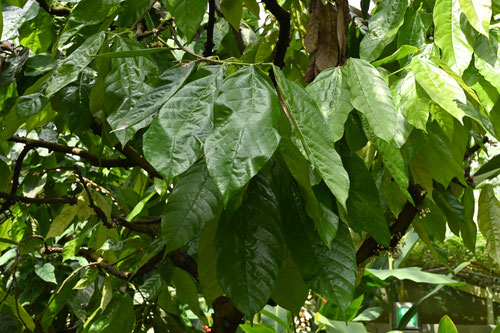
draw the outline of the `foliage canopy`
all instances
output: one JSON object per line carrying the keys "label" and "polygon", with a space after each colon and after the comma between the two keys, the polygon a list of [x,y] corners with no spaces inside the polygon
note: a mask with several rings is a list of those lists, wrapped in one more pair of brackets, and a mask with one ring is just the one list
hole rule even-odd
{"label": "foliage canopy", "polygon": [[[2,34],[0,85],[0,248],[1,284],[0,331],[81,332],[183,332],[194,331],[235,332],[238,328],[247,332],[278,331],[267,324],[249,325],[256,312],[280,322],[279,310],[297,313],[310,291],[321,295],[342,320],[351,321],[357,313],[366,278],[375,272],[372,258],[388,251],[396,259],[402,238],[412,226],[436,259],[446,264],[446,255],[436,246],[449,228],[474,253],[477,229],[485,236],[487,253],[500,263],[500,203],[494,193],[495,178],[500,172],[500,155],[491,154],[477,171],[470,168],[487,143],[500,139],[500,1],[480,0],[382,0],[369,12],[370,1],[361,0],[361,10],[350,6],[346,0],[219,0],[3,0],[0,30]],[[478,200],[478,226],[473,220]]]}

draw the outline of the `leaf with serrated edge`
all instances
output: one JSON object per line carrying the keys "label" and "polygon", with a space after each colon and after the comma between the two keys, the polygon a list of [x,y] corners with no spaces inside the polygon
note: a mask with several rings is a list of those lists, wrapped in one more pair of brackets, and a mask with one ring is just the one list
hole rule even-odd
{"label": "leaf with serrated edge", "polygon": [[466,16],[470,24],[480,33],[486,36],[488,36],[489,27],[492,14],[492,5],[491,0],[459,0],[460,7]]}
{"label": "leaf with serrated edge", "polygon": [[245,194],[242,204],[233,216],[223,215],[220,219],[215,240],[217,263],[217,273],[220,285],[239,310],[248,315],[252,316],[264,307],[271,295],[281,265],[282,255],[282,236],[279,210],[275,195],[270,189],[268,180],[259,174],[252,179]]}
{"label": "leaf with serrated edge", "polygon": [[185,173],[181,176],[168,200],[163,212],[161,228],[161,234],[165,242],[167,253],[183,246],[196,235],[197,235],[206,223],[216,217],[222,205],[222,197],[219,191],[210,177],[204,161],[194,165]]}
{"label": "leaf with serrated edge", "polygon": [[168,184],[178,175],[185,171],[199,158],[203,151],[203,144],[213,130],[213,104],[224,74],[224,66],[219,67],[212,66],[199,70],[196,78],[182,88],[164,104],[156,118],[144,136],[144,153],[146,158],[165,179]]}
{"label": "leaf with serrated edge", "polygon": [[374,134],[379,138],[398,147],[402,146],[402,142],[397,142],[396,138],[397,126],[397,110],[389,88],[382,76],[375,68],[365,60],[350,58],[347,64],[348,82],[351,89],[351,94],[350,96],[352,105],[358,110],[365,115]]}
{"label": "leaf with serrated edge", "polygon": [[434,38],[436,44],[442,49],[442,60],[448,64],[455,71],[461,75],[468,66],[472,57],[473,50],[461,26],[462,22],[459,0],[437,0],[434,8],[433,17],[435,28]]}
{"label": "leaf with serrated edge", "polygon": [[279,113],[282,109],[270,79],[252,65],[239,70],[227,78],[223,84],[215,105],[215,130],[205,143],[205,153],[209,172],[223,196],[226,207],[231,197],[247,184],[252,177],[264,166],[274,153],[279,143],[280,137],[278,131]]}
{"label": "leaf with serrated edge", "polygon": [[325,120],[318,106],[312,97],[300,86],[286,79],[280,69],[274,66],[274,71],[278,85],[279,90],[296,129],[313,165],[318,169],[325,182],[342,206],[344,206],[348,196],[349,186],[349,177],[342,164],[340,157],[334,148],[334,142]]}
{"label": "leaf with serrated edge", "polygon": [[482,190],[479,198],[478,221],[479,229],[487,241],[487,249],[489,256],[495,260],[498,264],[500,261],[500,203],[496,196],[492,185],[486,185]]}
{"label": "leaf with serrated edge", "polygon": [[465,114],[463,110],[458,107],[456,100],[462,103],[466,104],[466,97],[464,92],[458,83],[449,75],[443,70],[439,68],[429,60],[418,57],[413,57],[411,64],[411,69],[415,76],[416,80],[422,87],[432,100],[436,102],[439,106],[461,122],[463,117]]}

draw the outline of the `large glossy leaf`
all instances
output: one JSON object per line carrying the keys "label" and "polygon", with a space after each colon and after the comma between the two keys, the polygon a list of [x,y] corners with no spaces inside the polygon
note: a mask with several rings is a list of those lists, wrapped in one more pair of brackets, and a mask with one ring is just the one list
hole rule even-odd
{"label": "large glossy leaf", "polygon": [[396,105],[410,125],[426,131],[427,120],[429,116],[431,101],[424,89],[417,83],[413,72],[409,72],[402,80],[395,85]]}
{"label": "large glossy leaf", "polygon": [[350,58],[347,64],[348,82],[351,89],[351,102],[354,107],[365,115],[374,134],[379,138],[398,147],[400,147],[404,142],[396,137],[397,117],[397,111],[389,88],[386,82],[378,71],[370,64],[366,60]]}
{"label": "large glossy leaf", "polygon": [[110,304],[106,308],[92,323],[88,330],[89,333],[103,333],[124,332],[128,332],[132,331],[135,324],[135,316],[132,298],[126,294],[115,294]]}
{"label": "large glossy leaf", "polygon": [[86,39],[84,43],[71,53],[67,58],[63,60],[60,66],[47,81],[45,87],[45,92],[47,96],[50,96],[78,78],[78,74],[86,67],[87,67],[99,50],[106,39],[106,34],[103,32],[99,32]]}
{"label": "large glossy leaf", "polygon": [[483,35],[488,36],[489,29],[492,12],[492,7],[491,0],[459,0],[459,3],[462,11],[463,11],[473,28]]}
{"label": "large glossy leaf", "polygon": [[421,48],[425,46],[427,38],[426,39],[426,34],[429,28],[432,23],[432,15],[423,11],[416,11],[410,8],[406,11],[404,19],[404,23],[399,31],[397,39],[397,43],[398,47],[405,45],[409,45]]}
{"label": "large glossy leaf", "polygon": [[466,104],[466,97],[464,92],[458,83],[449,75],[429,60],[418,57],[412,58],[411,68],[415,76],[416,80],[430,97],[434,101],[442,108],[460,121],[461,121],[466,112],[459,108],[456,101]]}
{"label": "large glossy leaf", "polygon": [[471,60],[472,54],[473,36],[467,36],[466,33],[469,33],[465,16],[461,13],[459,0],[437,0],[435,5],[433,14],[435,29],[434,35],[436,44],[442,49],[442,60],[448,64],[452,69],[461,75],[468,66]]}
{"label": "large glossy leaf", "polygon": [[166,245],[165,252],[169,252],[183,246],[196,235],[201,231],[205,223],[215,218],[222,206],[222,198],[219,191],[210,177],[204,161],[201,161],[193,166],[181,176],[168,200],[163,212],[161,229],[161,233]]}
{"label": "large glossy leaf", "polygon": [[347,77],[345,69],[339,67],[335,67],[326,70],[320,73],[313,82],[306,87],[306,91],[315,99],[323,114],[326,119],[332,133],[334,141],[338,141],[343,136],[344,130],[344,125],[347,119],[349,113],[353,108],[350,101],[350,96],[349,87],[347,83]]}
{"label": "large glossy leaf", "polygon": [[360,54],[361,58],[371,61],[376,60],[381,54],[385,47],[393,41],[397,33],[403,22],[406,10],[409,4],[408,0],[385,0],[379,3],[379,7],[368,23],[368,32],[360,43]]}
{"label": "large glossy leaf", "polygon": [[391,278],[395,278],[401,280],[409,280],[413,281],[417,283],[421,283],[456,286],[465,284],[463,282],[459,282],[445,275],[426,272],[422,271],[420,267],[408,267],[404,268],[401,268],[389,270],[390,269],[376,269],[368,268],[364,271],[382,280],[386,280]]}
{"label": "large glossy leaf", "polygon": [[318,170],[322,176],[325,182],[341,205],[345,207],[349,189],[349,178],[342,164],[340,157],[334,148],[334,142],[325,120],[322,115],[320,110],[313,98],[301,87],[285,78],[282,72],[278,68],[274,67],[274,71],[282,98],[286,105],[289,114],[310,159],[312,163]]}
{"label": "large glossy leaf", "polygon": [[[107,120],[118,139],[124,145],[135,134],[135,130],[127,126],[127,121],[131,115],[135,110],[135,105],[141,96],[149,90],[150,86],[144,83],[146,76],[157,68],[149,57],[136,57],[132,58],[118,58],[112,59],[111,71],[104,80],[104,97],[105,101],[104,106],[104,110],[107,116]],[[114,51],[127,51],[131,50],[142,49],[142,45],[134,40],[127,38],[116,38]]]}
{"label": "large glossy leaf", "polygon": [[249,185],[239,209],[231,217],[224,213],[219,222],[216,237],[217,274],[221,286],[239,310],[248,315],[253,315],[263,308],[271,295],[280,269],[282,257],[282,235],[279,210],[276,198],[270,187],[267,179],[259,175],[252,180]]}
{"label": "large glossy leaf", "polygon": [[500,29],[491,29],[489,39],[482,35],[477,38],[474,48],[475,56],[475,66],[484,77],[500,92],[500,75],[497,74],[500,73],[500,49],[499,45],[500,35]]}
{"label": "large glossy leaf", "polygon": [[378,190],[373,179],[365,166],[364,162],[356,155],[343,157],[344,164],[349,172],[349,176],[351,183],[351,187],[349,193],[349,197],[347,201],[347,209],[348,213],[346,216],[349,226],[358,232],[362,231],[366,231],[380,244],[384,246],[388,246],[390,241],[390,234],[387,222],[384,215],[384,211],[381,205]]}
{"label": "large glossy leaf", "polygon": [[[163,79],[163,83],[144,94],[142,97],[137,100],[132,110],[123,117],[121,119],[118,128],[131,127],[136,131],[149,125],[153,120],[156,115],[165,103],[179,90],[193,70],[194,66],[192,63],[191,65],[176,67],[168,70],[161,74],[160,79]],[[150,49],[141,49],[144,50],[152,50]],[[110,53],[115,55],[115,52]]]}
{"label": "large glossy leaf", "polygon": [[280,115],[282,110],[279,100],[270,80],[259,70],[252,66],[242,68],[225,80],[221,88],[221,92],[216,101],[215,110],[215,130],[205,143],[205,153],[210,174],[223,195],[225,206],[233,195],[246,185],[249,181],[269,160],[278,146],[280,136],[277,129]]}
{"label": "large glossy leaf", "polygon": [[493,186],[491,185],[486,185],[482,190],[479,198],[478,217],[478,223],[479,229],[487,241],[487,251],[490,257],[494,259],[497,263],[500,262],[500,201],[496,198]]}
{"label": "large glossy leaf", "polygon": [[200,156],[203,150],[203,144],[208,136],[213,132],[213,105],[215,97],[223,78],[224,67],[215,67],[211,66],[200,70],[192,81],[183,87],[162,106],[158,115],[144,136],[144,152],[147,159],[165,179],[169,183],[177,176],[189,168]]}
{"label": "large glossy leaf", "polygon": [[191,40],[194,35],[199,28],[207,8],[208,0],[162,0],[162,2],[175,19],[176,24],[183,33],[188,41]]}

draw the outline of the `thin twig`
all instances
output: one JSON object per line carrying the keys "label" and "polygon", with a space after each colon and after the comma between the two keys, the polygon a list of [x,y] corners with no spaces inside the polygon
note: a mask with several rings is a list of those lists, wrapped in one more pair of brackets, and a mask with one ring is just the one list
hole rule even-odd
{"label": "thin twig", "polygon": [[12,185],[10,193],[10,198],[8,198],[0,208],[0,212],[3,212],[16,202],[12,200],[12,197],[15,197],[16,195],[19,184],[19,178],[23,162],[28,152],[34,147],[28,143],[23,149],[17,158],[12,179]]}
{"label": "thin twig", "polygon": [[132,30],[135,29],[135,28],[137,25],[144,17],[153,7],[156,4],[157,0],[153,0],[150,5],[139,17],[134,23],[131,27]]}
{"label": "thin twig", "polygon": [[215,64],[223,64],[226,62],[222,61],[208,58],[206,58],[191,51],[184,47],[180,42],[177,37],[177,35],[175,29],[172,24],[169,24],[170,32],[171,30],[172,37],[177,46],[183,51],[199,59],[199,60]]}

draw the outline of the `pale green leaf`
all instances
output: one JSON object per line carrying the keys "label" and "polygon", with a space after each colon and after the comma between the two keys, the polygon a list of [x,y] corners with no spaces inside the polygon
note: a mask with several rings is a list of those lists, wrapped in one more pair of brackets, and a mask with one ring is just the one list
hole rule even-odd
{"label": "pale green leaf", "polygon": [[434,34],[435,42],[442,50],[442,60],[450,66],[453,70],[461,75],[468,66],[471,60],[473,51],[472,48],[474,40],[468,41],[468,37],[473,39],[473,36],[467,36],[466,17],[461,13],[459,0],[436,0],[436,2],[433,13],[434,24],[436,29]]}
{"label": "pale green leaf", "polygon": [[231,197],[245,186],[254,175],[264,166],[274,153],[278,145],[280,137],[277,129],[282,108],[276,93],[269,78],[252,66],[240,69],[225,80],[221,88],[221,92],[216,101],[215,110],[215,130],[205,143],[205,153],[209,172],[223,196],[226,207]]}
{"label": "pale green leaf", "polygon": [[500,37],[500,29],[492,29],[490,32],[489,39],[481,34],[477,39],[474,47],[475,57],[475,66],[482,75],[500,92],[500,49],[499,45]]}
{"label": "pale green leaf", "polygon": [[464,91],[456,81],[452,77],[429,60],[418,57],[413,57],[411,64],[411,69],[415,76],[416,80],[429,96],[435,102],[454,117],[460,121],[462,121],[463,116],[465,116],[465,112],[457,106],[457,101],[466,104],[466,97]]}
{"label": "pale green leaf", "polygon": [[371,62],[379,57],[386,46],[390,44],[394,39],[403,22],[406,10],[409,4],[409,0],[383,0],[378,5],[378,9],[368,22],[368,32],[362,40],[360,46],[360,57]]}
{"label": "pale green leaf", "polygon": [[223,78],[225,67],[210,66],[200,69],[192,80],[166,101],[161,108],[158,115],[144,136],[144,153],[146,158],[165,179],[168,184],[172,179],[185,171],[199,158],[203,151],[203,144],[213,130],[214,122],[213,104]]}
{"label": "pale green leaf", "polygon": [[362,323],[350,322],[346,323],[345,321],[337,321],[331,320],[322,315],[318,312],[315,316],[315,320],[320,324],[325,325],[326,333],[366,333],[367,331]]}
{"label": "pale green leaf", "polygon": [[378,278],[378,279],[385,280],[392,278],[395,278],[401,280],[410,280],[417,283],[422,283],[443,285],[456,286],[463,285],[463,282],[459,282],[445,275],[426,272],[422,271],[420,267],[405,267],[407,268],[387,269],[378,269],[366,268],[365,272]]}
{"label": "pale green leaf", "polygon": [[395,85],[396,104],[398,109],[403,115],[408,122],[410,124],[415,127],[426,131],[427,120],[429,116],[431,101],[424,89],[417,83],[413,72],[409,72],[406,76]]}
{"label": "pale green leaf", "polygon": [[462,10],[466,16],[470,24],[480,33],[488,37],[490,22],[492,15],[492,0],[459,0],[460,6]]}
{"label": "pale green leaf", "polygon": [[106,277],[103,286],[101,299],[100,304],[100,309],[105,310],[107,306],[110,302],[112,299],[113,293],[111,281],[111,277],[107,276]]}
{"label": "pale green leaf", "polygon": [[438,332],[439,333],[458,333],[458,331],[455,325],[448,315],[446,315],[442,317],[439,323]]}
{"label": "pale green leaf", "polygon": [[257,0],[244,0],[244,2],[248,10],[254,15],[258,18],[259,18],[260,12],[260,8],[257,2]]}
{"label": "pale green leaf", "polygon": [[478,225],[480,230],[487,242],[486,248],[489,255],[492,258],[498,263],[500,262],[500,201],[496,198],[493,186],[491,185],[487,185],[482,188],[479,199],[478,216]]}
{"label": "pale green leaf", "polygon": [[347,77],[345,69],[339,67],[335,67],[323,71],[317,76],[313,82],[306,87],[306,91],[315,99],[323,114],[326,119],[332,133],[334,141],[338,141],[343,136],[344,130],[344,125],[347,119],[349,113],[353,108],[350,101],[350,96],[349,87],[347,83]]}
{"label": "pale green leaf", "polygon": [[54,219],[50,225],[50,228],[47,234],[46,238],[55,237],[61,235],[71,222],[76,215],[77,211],[76,205],[68,205],[70,204],[64,206],[58,216]]}
{"label": "pale green leaf", "polygon": [[397,46],[400,47],[404,45],[409,45],[417,47],[421,49],[426,45],[427,39],[427,32],[432,23],[432,15],[426,12],[422,11],[417,12],[409,7],[405,14],[404,22],[398,33],[397,42]]}
{"label": "pale green leaf", "polygon": [[334,148],[334,141],[327,124],[318,106],[312,97],[300,86],[286,79],[281,71],[276,67],[274,67],[274,72],[276,76],[278,87],[289,114],[312,163],[317,169],[322,176],[325,182],[340,203],[344,208],[348,196],[349,186],[349,180],[348,175],[343,166],[340,157]]}
{"label": "pale green leaf", "polygon": [[180,177],[164,208],[162,217],[161,234],[165,242],[167,253],[183,246],[201,231],[206,223],[214,219],[218,214],[222,207],[222,197],[219,191],[210,177],[204,161],[196,164]]}

